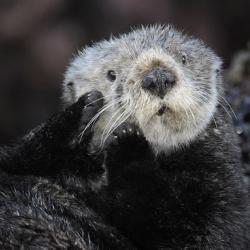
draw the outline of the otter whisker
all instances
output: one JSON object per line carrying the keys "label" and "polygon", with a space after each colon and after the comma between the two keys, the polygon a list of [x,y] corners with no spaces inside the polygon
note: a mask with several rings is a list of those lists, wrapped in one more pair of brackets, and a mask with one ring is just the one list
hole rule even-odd
{"label": "otter whisker", "polygon": [[190,119],[187,109],[184,107],[183,108],[184,110],[188,120]]}
{"label": "otter whisker", "polygon": [[192,98],[199,104],[202,103],[204,103],[204,100],[209,100],[210,98],[211,97],[207,94],[199,90],[197,91],[196,91]]}
{"label": "otter whisker", "polygon": [[[112,128],[111,133],[118,128],[131,114],[132,112],[128,110],[127,111],[123,113],[124,114],[120,117],[120,121],[116,123],[118,124],[116,125]],[[123,118],[126,117],[127,117],[127,118]]]}
{"label": "otter whisker", "polygon": [[[85,129],[86,129],[90,126],[93,121],[97,119],[100,115],[102,113],[112,106],[114,105],[114,103],[111,103],[107,104],[94,116],[86,126]],[[82,131],[83,134],[85,131]]]}
{"label": "otter whisker", "polygon": [[[87,107],[96,102],[100,100],[104,99],[108,97],[115,97],[115,95],[113,94],[109,94],[111,95],[107,95],[96,100],[92,102],[85,106]],[[96,121],[97,121],[97,118],[101,115],[98,113],[91,119],[94,119],[89,122],[90,123],[92,123],[92,127],[94,126]],[[110,104],[108,103],[102,107],[100,111],[101,111]],[[84,127],[87,129],[89,126],[89,124],[86,125],[88,126]],[[82,138],[82,135],[81,136]]]}
{"label": "otter whisker", "polygon": [[104,112],[118,103],[119,103],[120,99],[116,99],[110,103],[107,104],[94,116],[85,127],[83,131],[81,132],[79,136],[80,136],[80,142],[86,130],[98,119],[100,115]]}
{"label": "otter whisker", "polygon": [[113,132],[114,131],[124,122],[129,118],[132,113],[133,112],[127,112],[127,113],[126,115],[124,111],[122,118],[121,116],[120,119],[119,123],[117,123],[117,125],[113,127],[109,133],[107,135],[104,140],[103,145],[107,139]]}
{"label": "otter whisker", "polygon": [[[103,144],[103,141],[105,141],[109,135],[110,135],[113,128],[117,122],[122,117],[126,111],[125,105],[124,103],[123,107],[120,108],[119,111],[123,109],[125,110],[119,115],[118,116],[114,121],[111,118],[111,122],[112,120],[113,122],[111,126],[109,127],[108,132],[106,127],[105,130],[103,132],[101,141],[102,143],[100,144]],[[105,133],[106,135],[104,139],[104,137]],[[120,112],[116,112],[116,114],[118,113]]]}
{"label": "otter whisker", "polygon": [[230,113],[226,107],[219,101],[221,100],[218,100],[218,103],[224,110],[230,118],[231,119],[233,119]]}
{"label": "otter whisker", "polygon": [[[120,119],[119,124],[117,121],[117,125],[112,129],[112,132],[117,128],[125,121],[128,119],[128,118],[132,113],[133,112],[132,105],[129,106],[128,104],[127,109],[123,114],[124,115],[120,117]],[[124,119],[122,118],[127,117]]]}
{"label": "otter whisker", "polygon": [[[182,107],[184,110],[186,114],[187,119],[189,120],[190,118],[187,110],[183,105]],[[184,102],[185,106],[188,106],[190,104],[187,104],[186,100],[184,97],[182,101]]]}
{"label": "otter whisker", "polygon": [[[113,132],[112,129],[115,125],[114,125],[117,120],[117,117],[114,123],[111,119],[110,121],[112,121],[113,122],[111,126],[108,126],[106,125],[101,137],[100,146],[100,147],[104,147],[103,146],[106,140],[110,135]],[[116,114],[117,115],[122,109],[122,108],[123,107],[119,108],[118,112],[115,113],[115,115],[112,116],[112,118],[113,120],[113,116],[114,118]],[[124,114],[122,112],[118,118],[122,115]]]}
{"label": "otter whisker", "polygon": [[229,108],[231,111],[233,115],[236,120],[238,119],[232,107],[228,101],[221,95],[219,95],[219,98],[221,98],[221,100],[225,102],[225,103]]}
{"label": "otter whisker", "polygon": [[103,106],[103,109],[102,107],[96,115],[97,116],[98,116],[109,108],[113,107],[115,105],[121,101],[121,100],[122,99],[118,98],[116,99],[115,99],[111,101],[109,102],[111,103],[107,103],[107,104]]}
{"label": "otter whisker", "polygon": [[97,99],[92,102],[88,103],[85,107],[87,107],[93,104],[94,103],[98,102],[99,101],[108,97],[115,97],[115,95],[113,94],[109,94],[111,95],[107,95]]}
{"label": "otter whisker", "polygon": [[[114,130],[118,128],[124,121],[128,119],[128,118],[131,114],[132,113],[131,110],[128,109],[128,107],[131,108],[128,105],[127,109],[125,108],[124,112],[121,113],[116,119],[110,127],[107,133],[106,134],[105,138],[104,138],[104,140],[102,136],[101,144],[101,148],[103,146],[108,137],[112,134]],[[104,135],[106,131],[105,132],[104,130],[103,135],[104,136]],[[125,116],[125,120],[124,118]]]}
{"label": "otter whisker", "polygon": [[192,105],[190,105],[191,101],[190,102],[189,97],[185,96],[185,98],[183,98],[183,101],[188,105],[186,105],[188,109],[190,114],[191,114],[194,124],[197,124],[197,121],[193,112],[190,106]]}
{"label": "otter whisker", "polygon": [[[93,130],[97,121],[99,120],[97,119],[94,120],[96,121],[93,121],[91,129]],[[110,109],[114,107],[117,103],[115,103],[114,106],[110,107]]]}
{"label": "otter whisker", "polygon": [[124,109],[125,105],[124,105],[120,107],[119,107],[116,112],[112,115],[109,121],[106,125],[104,129],[102,134],[102,138],[100,139],[103,139],[105,132],[106,134],[107,129],[112,122],[114,117],[118,114],[119,114],[122,109]]}

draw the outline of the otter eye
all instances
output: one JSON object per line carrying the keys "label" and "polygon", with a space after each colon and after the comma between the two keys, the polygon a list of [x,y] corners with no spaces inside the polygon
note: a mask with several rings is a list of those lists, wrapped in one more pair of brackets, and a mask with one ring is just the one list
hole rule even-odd
{"label": "otter eye", "polygon": [[113,70],[109,70],[107,73],[107,76],[108,80],[112,81],[112,82],[116,80],[116,75],[114,71]]}
{"label": "otter eye", "polygon": [[184,55],[182,55],[182,63],[185,64],[186,64],[186,56]]}
{"label": "otter eye", "polygon": [[73,82],[69,82],[67,85],[69,87],[71,87],[75,84]]}

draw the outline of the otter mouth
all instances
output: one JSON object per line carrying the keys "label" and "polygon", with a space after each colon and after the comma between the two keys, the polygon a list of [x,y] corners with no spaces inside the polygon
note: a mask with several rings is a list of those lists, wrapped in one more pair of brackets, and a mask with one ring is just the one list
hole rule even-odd
{"label": "otter mouth", "polygon": [[169,110],[169,109],[164,103],[160,108],[157,113],[158,116],[161,116]]}

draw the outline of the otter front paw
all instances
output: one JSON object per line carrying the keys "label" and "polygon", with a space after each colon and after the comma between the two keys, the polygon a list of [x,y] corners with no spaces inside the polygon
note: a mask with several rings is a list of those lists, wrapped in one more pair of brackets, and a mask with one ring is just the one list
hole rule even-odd
{"label": "otter front paw", "polygon": [[[83,129],[103,105],[103,98],[102,94],[98,91],[93,91],[86,94],[79,98],[77,102],[73,104],[64,111],[51,117],[44,125],[44,127],[35,132],[37,138],[39,134],[40,139],[39,143],[43,142],[47,145],[50,145],[54,147],[68,147],[69,142],[70,142],[79,129],[79,124]],[[86,130],[86,132],[83,139],[88,142],[90,135],[89,136],[90,130]]]}
{"label": "otter front paw", "polygon": [[106,149],[108,153],[109,157],[115,158],[118,159],[122,159],[131,160],[131,158],[135,158],[137,159],[141,157],[145,157],[145,153],[146,154],[151,151],[149,147],[148,143],[146,139],[140,130],[135,124],[128,123],[124,123],[116,129],[109,137],[107,142]]}
{"label": "otter front paw", "polygon": [[76,170],[82,170],[82,172],[88,173],[100,167],[99,161],[97,162],[96,158],[90,157],[87,152],[87,148],[93,132],[87,127],[80,143],[72,143],[72,142],[76,137],[78,142],[79,126],[86,127],[87,125],[103,105],[103,97],[101,93],[97,91],[93,91],[82,96],[77,102],[73,104],[65,110],[53,116],[46,122],[36,128],[21,140],[19,143],[15,144],[11,147],[0,149],[0,168],[9,173],[22,174],[50,175],[54,174],[63,169]]}

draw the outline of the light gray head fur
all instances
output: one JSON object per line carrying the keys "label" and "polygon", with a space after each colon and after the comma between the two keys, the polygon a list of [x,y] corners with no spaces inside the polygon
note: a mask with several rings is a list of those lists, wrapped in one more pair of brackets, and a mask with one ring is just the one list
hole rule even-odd
{"label": "light gray head fur", "polygon": [[[204,131],[214,114],[217,104],[221,80],[219,73],[221,61],[210,48],[205,45],[202,41],[186,35],[169,26],[157,26],[144,27],[134,30],[127,34],[123,34],[116,38],[112,38],[108,41],[102,41],[84,49],[72,62],[65,75],[63,100],[67,103],[73,103],[83,94],[94,89],[103,92],[106,104],[100,114],[101,119],[95,124],[95,143],[102,144],[111,132],[124,121],[132,121],[138,124],[145,136],[156,152],[167,151],[186,145],[196,138],[198,134]],[[176,85],[162,99],[142,89],[142,80],[146,73],[156,67],[160,67],[172,72],[176,77]],[[108,71],[114,71],[116,76],[115,80],[108,76]],[[159,116],[159,111],[163,106],[167,107],[163,114]],[[93,118],[91,126],[96,122]]]}

